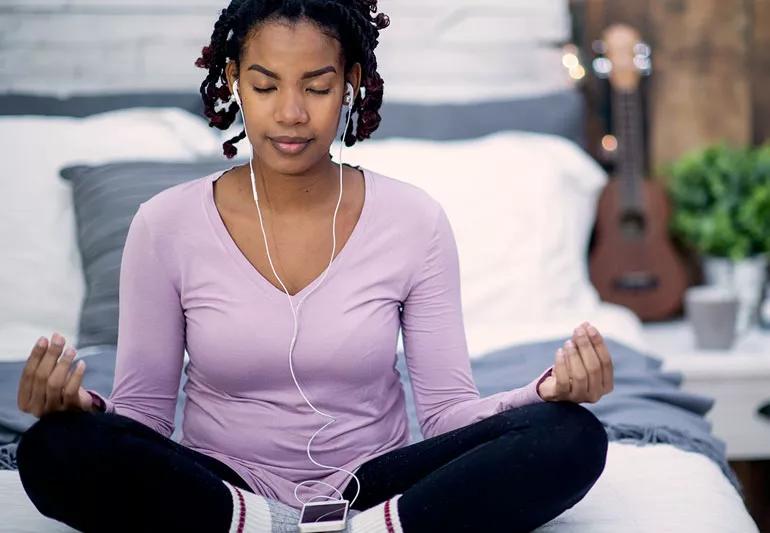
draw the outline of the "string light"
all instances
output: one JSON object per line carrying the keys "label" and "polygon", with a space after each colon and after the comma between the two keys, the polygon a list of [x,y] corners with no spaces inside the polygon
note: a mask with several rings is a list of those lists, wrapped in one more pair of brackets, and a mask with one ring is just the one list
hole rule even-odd
{"label": "string light", "polygon": [[602,136],[601,143],[602,147],[605,151],[610,152],[614,152],[617,148],[618,144],[617,139],[614,135],[609,134]]}
{"label": "string light", "polygon": [[578,65],[573,68],[569,69],[569,73],[570,77],[576,80],[580,80],[584,77],[586,72],[585,71],[584,67],[581,66],[583,65]]}
{"label": "string light", "polygon": [[562,47],[562,65],[567,69],[569,77],[575,80],[580,80],[584,78],[586,74],[586,70],[582,65],[580,61],[580,56],[578,48],[574,43],[568,43]]}

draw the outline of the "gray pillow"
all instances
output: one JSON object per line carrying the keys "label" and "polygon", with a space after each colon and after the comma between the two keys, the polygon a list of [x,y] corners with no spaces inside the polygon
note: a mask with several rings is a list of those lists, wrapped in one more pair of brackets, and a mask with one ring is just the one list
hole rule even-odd
{"label": "gray pillow", "polygon": [[122,252],[130,223],[140,204],[166,188],[240,164],[238,158],[231,160],[203,160],[192,162],[118,162],[94,166],[76,165],[63,168],[59,174],[72,184],[78,243],[85,277],[86,287],[80,318],[77,348],[117,344],[118,326],[118,287]]}
{"label": "gray pillow", "polygon": [[566,90],[517,98],[464,103],[426,104],[388,101],[386,96],[380,111],[382,122],[372,135],[372,139],[384,139],[394,137],[440,140],[451,140],[475,138],[501,131],[513,130],[558,135],[571,140],[581,146],[585,146],[585,107],[582,94],[575,90]]}
{"label": "gray pillow", "polygon": [[[519,130],[563,136],[584,147],[585,107],[583,94],[577,88],[566,88],[553,92],[474,102],[429,104],[390,101],[386,92],[381,110],[382,122],[371,139],[383,139],[395,137],[441,140],[474,138],[504,130]],[[204,117],[201,95],[197,92],[143,92],[76,95],[63,98],[29,93],[0,93],[0,115],[46,115],[83,117],[107,111],[132,107],[180,107],[198,116]]]}

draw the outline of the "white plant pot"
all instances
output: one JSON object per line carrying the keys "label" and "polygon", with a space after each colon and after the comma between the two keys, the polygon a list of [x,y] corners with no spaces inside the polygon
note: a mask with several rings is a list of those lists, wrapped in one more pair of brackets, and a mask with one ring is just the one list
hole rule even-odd
{"label": "white plant pot", "polygon": [[711,256],[702,256],[702,262],[705,284],[710,285],[728,286],[738,294],[739,302],[738,315],[736,321],[736,333],[740,335],[744,333],[757,322],[759,305],[762,299],[764,284],[767,277],[768,257],[765,253],[736,261],[728,258]]}

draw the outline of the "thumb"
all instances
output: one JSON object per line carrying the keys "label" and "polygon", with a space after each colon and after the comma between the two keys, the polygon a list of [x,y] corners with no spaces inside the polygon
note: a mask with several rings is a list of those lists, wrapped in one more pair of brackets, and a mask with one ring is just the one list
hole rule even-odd
{"label": "thumb", "polygon": [[556,395],[556,378],[552,375],[550,375],[542,381],[538,387],[538,392],[542,399],[547,401],[551,401],[555,399]]}

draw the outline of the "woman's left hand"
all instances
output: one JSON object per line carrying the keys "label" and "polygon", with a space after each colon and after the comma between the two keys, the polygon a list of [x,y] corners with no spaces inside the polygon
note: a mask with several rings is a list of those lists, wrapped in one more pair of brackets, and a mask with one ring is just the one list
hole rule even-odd
{"label": "woman's left hand", "polygon": [[574,330],[572,339],[565,341],[564,346],[557,351],[556,358],[552,373],[538,385],[538,392],[545,401],[571,401],[577,403],[585,402],[594,403],[614,389],[614,370],[611,357],[602,337],[596,328],[585,321]]}

